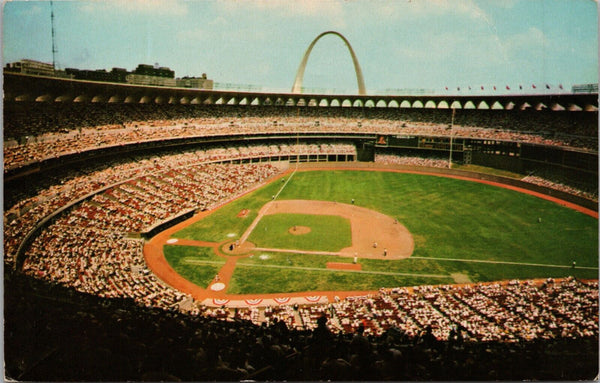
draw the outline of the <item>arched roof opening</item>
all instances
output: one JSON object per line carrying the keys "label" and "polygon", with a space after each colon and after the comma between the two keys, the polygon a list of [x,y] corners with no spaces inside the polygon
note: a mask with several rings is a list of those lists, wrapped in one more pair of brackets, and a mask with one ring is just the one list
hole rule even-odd
{"label": "arched roof opening", "polygon": [[462,109],[462,104],[458,101],[454,101],[450,106],[450,108],[455,109]]}
{"label": "arched roof opening", "polygon": [[[73,100],[73,102],[80,103],[90,102],[89,101],[89,97],[86,95],[84,94],[76,96]],[[116,102],[119,102],[123,100],[120,100]]]}

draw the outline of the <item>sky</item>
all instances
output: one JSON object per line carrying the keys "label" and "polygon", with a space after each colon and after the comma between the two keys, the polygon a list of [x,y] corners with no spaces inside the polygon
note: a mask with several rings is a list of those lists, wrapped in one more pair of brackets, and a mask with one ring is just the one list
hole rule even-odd
{"label": "sky", "polygon": [[[58,68],[99,69],[124,68],[132,72],[140,63],[164,66],[174,70],[176,77],[208,75],[218,89],[232,89],[289,92],[304,54],[311,42],[323,31],[337,31],[346,37],[356,54],[363,73],[368,94],[417,93],[525,93],[570,91],[572,84],[598,83],[598,3],[593,0],[235,0],[130,0],[58,1],[53,2],[56,55],[55,61]],[[26,58],[52,63],[51,2],[14,0],[3,2],[2,22],[3,64]],[[306,92],[333,93],[357,93],[357,82],[351,57],[342,39],[330,34],[319,39],[309,57],[303,81]]]}

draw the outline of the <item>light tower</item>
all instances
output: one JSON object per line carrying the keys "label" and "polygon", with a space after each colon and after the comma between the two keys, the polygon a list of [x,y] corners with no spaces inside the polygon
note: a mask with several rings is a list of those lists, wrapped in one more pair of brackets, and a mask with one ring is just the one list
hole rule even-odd
{"label": "light tower", "polygon": [[56,69],[56,55],[57,51],[55,43],[55,36],[54,17],[53,6],[53,2],[52,0],[50,1],[51,13],[51,27],[52,47],[52,61],[53,69]]}

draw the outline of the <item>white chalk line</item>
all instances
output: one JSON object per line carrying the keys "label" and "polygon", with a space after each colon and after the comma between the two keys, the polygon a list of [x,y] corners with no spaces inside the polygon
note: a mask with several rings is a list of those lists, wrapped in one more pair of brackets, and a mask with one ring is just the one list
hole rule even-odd
{"label": "white chalk line", "polygon": [[[565,265],[545,264],[518,262],[502,261],[482,260],[468,259],[446,258],[426,257],[412,256],[409,259],[431,260],[440,261],[451,261],[473,263],[505,264],[509,265],[528,266],[538,267],[561,268],[573,268],[573,265]],[[576,266],[576,269],[598,270],[598,267],[594,267]]]}
{"label": "white chalk line", "polygon": [[[240,238],[240,245],[244,243],[255,228],[259,222],[271,206],[267,206],[266,210],[258,213],[258,215],[252,223]],[[297,166],[282,186],[277,193],[273,196],[272,201],[276,200],[280,194],[297,171]]]}
{"label": "white chalk line", "polygon": [[[293,270],[314,271],[337,272],[345,272],[380,275],[401,276],[417,277],[436,278],[446,278],[453,279],[453,277],[449,275],[437,274],[427,274],[405,273],[378,271],[356,270],[339,269],[296,266],[275,265],[250,263],[242,262],[237,262],[235,266],[242,266],[266,268],[287,269]],[[213,261],[195,260],[191,259],[189,260],[185,260],[184,263],[193,264],[213,264],[217,262]]]}

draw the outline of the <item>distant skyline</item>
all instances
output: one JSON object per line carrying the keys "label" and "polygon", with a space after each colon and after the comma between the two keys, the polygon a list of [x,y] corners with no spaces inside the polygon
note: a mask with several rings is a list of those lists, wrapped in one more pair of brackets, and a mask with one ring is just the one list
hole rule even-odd
{"label": "distant skyline", "polygon": [[[133,70],[139,64],[157,64],[173,69],[177,77],[207,75],[221,90],[230,84],[243,88],[252,86],[265,91],[290,91],[303,54],[313,39],[323,32],[332,30],[343,34],[353,47],[363,72],[368,93],[393,93],[405,90],[441,93],[526,93],[570,91],[573,84],[598,83],[598,3],[592,0],[345,0],[246,0],[189,0],[185,1],[145,0],[85,1],[53,1],[57,68],[108,69],[119,67]],[[3,64],[26,58],[52,63],[50,1],[5,1],[2,14]],[[304,87],[314,91],[356,93],[357,85],[351,58],[341,39],[329,34],[318,41],[312,52],[304,76]]]}

